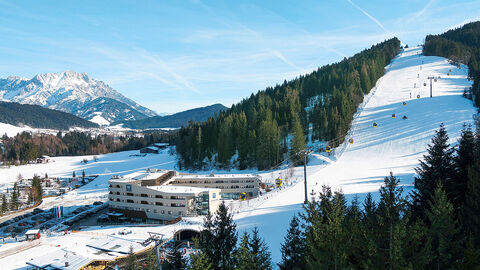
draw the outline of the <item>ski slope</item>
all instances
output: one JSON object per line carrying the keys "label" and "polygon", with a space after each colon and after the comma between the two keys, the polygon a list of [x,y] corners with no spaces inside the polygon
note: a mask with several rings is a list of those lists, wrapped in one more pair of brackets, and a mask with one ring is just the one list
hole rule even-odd
{"label": "ski slope", "polygon": [[[342,190],[350,200],[356,193],[361,201],[369,191],[378,199],[378,190],[382,184],[385,176],[391,171],[399,178],[406,192],[413,188],[414,169],[422,158],[435,131],[444,122],[450,138],[450,143],[456,143],[463,124],[473,124],[472,115],[477,112],[471,101],[462,96],[464,88],[472,85],[467,79],[468,70],[464,65],[459,69],[449,64],[445,58],[422,56],[420,47],[403,50],[387,68],[385,75],[377,81],[376,87],[367,98],[368,102],[360,109],[352,124],[349,137],[354,139],[354,144],[346,144],[345,149],[339,148],[332,158],[332,162],[325,166],[309,166],[307,171],[308,179],[308,192],[321,190],[322,185],[329,185],[334,190]],[[280,248],[289,225],[289,221],[294,214],[301,210],[304,199],[304,186],[302,182],[264,201],[259,207],[235,215],[239,230],[247,230],[256,225],[270,247],[274,263],[281,260]],[[442,78],[433,83],[433,97],[430,98],[429,82],[426,77],[438,75]],[[303,168],[297,168],[296,177],[303,177]],[[378,124],[377,128],[372,127],[374,122]],[[392,114],[396,114],[396,118],[392,118]],[[407,106],[402,106],[405,100]],[[405,115],[408,119],[401,119]]]}

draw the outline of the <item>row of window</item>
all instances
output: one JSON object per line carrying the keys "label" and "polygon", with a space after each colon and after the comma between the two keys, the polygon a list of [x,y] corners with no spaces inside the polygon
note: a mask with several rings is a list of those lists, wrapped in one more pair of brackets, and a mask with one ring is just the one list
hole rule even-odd
{"label": "row of window", "polygon": [[[118,198],[116,200],[113,198],[109,198],[110,201],[124,202],[129,203],[138,203],[146,205],[153,205],[160,206],[164,206],[164,203],[160,202],[154,202],[156,203],[144,201],[136,202],[133,200],[132,199],[122,200]],[[176,207],[186,207],[186,205],[181,203],[171,203],[170,205],[166,204],[165,205],[165,206]]]}
{"label": "row of window", "polygon": [[[116,206],[118,207],[113,207],[119,209],[132,210],[139,211],[150,212],[150,209],[139,208],[133,207],[128,207]],[[172,215],[174,211],[169,211],[153,209],[152,213],[159,213],[163,214],[167,213],[168,215]],[[182,211],[178,211],[178,215],[182,215],[185,213]]]}
{"label": "row of window", "polygon": [[132,196],[132,197],[136,196],[137,197],[152,198],[163,199],[180,200],[184,200],[188,199],[186,197],[178,196],[171,196],[169,197],[161,195],[156,195],[140,194],[136,194],[128,192],[125,193],[121,192],[116,192],[110,191],[109,194]]}
{"label": "row of window", "polygon": [[202,184],[221,183],[253,183],[257,181],[255,180],[214,180],[216,181],[210,180],[204,180],[206,181],[198,180],[175,180],[174,183],[183,183],[198,184]]}

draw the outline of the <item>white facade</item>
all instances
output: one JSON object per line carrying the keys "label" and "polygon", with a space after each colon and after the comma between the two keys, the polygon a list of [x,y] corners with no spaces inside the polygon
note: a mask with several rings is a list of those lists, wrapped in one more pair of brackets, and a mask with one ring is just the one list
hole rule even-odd
{"label": "white facade", "polygon": [[121,212],[129,216],[144,218],[166,220],[171,220],[181,216],[191,216],[204,215],[216,212],[220,203],[220,189],[210,189],[190,187],[180,187],[167,185],[155,186],[142,186],[141,181],[130,179],[110,179],[109,207],[115,211]]}
{"label": "white facade", "polygon": [[214,188],[221,189],[221,195],[223,199],[238,199],[241,193],[245,192],[248,198],[252,198],[257,197],[259,193],[260,177],[255,175],[247,174],[232,174],[216,175],[210,174],[212,175],[180,175],[172,178],[169,184],[179,186],[187,186],[209,188]]}

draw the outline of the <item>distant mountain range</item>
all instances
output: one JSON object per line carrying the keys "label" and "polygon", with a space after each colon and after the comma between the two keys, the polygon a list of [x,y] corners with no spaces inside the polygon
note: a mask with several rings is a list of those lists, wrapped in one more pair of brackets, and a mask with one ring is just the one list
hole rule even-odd
{"label": "distant mountain range", "polygon": [[35,105],[67,112],[91,121],[106,125],[113,122],[127,120],[138,120],[158,115],[155,112],[138,104],[132,100],[124,96],[103,82],[92,78],[84,73],[79,73],[71,71],[66,71],[59,74],[53,73],[40,74],[35,76],[31,79],[13,76],[11,76],[6,79],[0,79],[0,101],[8,101]]}
{"label": "distant mountain range", "polygon": [[[0,122],[10,124],[16,126],[21,126],[26,125],[33,128],[53,129],[62,130],[67,130],[72,127],[76,127],[91,128],[98,127],[98,125],[89,121],[68,113],[41,107],[42,106],[15,103],[11,102],[0,102]],[[0,136],[3,135],[1,129],[0,131]]]}
{"label": "distant mountain range", "polygon": [[227,108],[221,104],[215,104],[209,106],[197,108],[185,111],[170,115],[164,116],[156,116],[134,121],[121,121],[111,124],[123,124],[124,127],[136,129],[163,128],[178,128],[186,124],[191,120],[195,122],[200,121],[206,121],[210,117],[214,116]]}

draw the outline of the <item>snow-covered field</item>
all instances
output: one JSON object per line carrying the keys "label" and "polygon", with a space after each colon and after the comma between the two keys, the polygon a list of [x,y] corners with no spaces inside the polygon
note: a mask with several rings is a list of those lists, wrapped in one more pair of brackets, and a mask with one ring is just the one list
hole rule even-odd
{"label": "snow-covered field", "polygon": [[[473,123],[472,115],[476,112],[471,101],[461,96],[464,88],[472,84],[467,79],[467,70],[464,65],[459,69],[449,64],[444,58],[419,56],[422,48],[410,48],[400,54],[387,68],[386,74],[381,78],[356,115],[349,136],[354,138],[355,143],[342,146],[330,157],[314,153],[307,170],[308,178],[308,191],[319,191],[324,184],[329,185],[335,190],[342,189],[348,199],[357,194],[361,200],[368,192],[378,193],[379,188],[390,171],[400,178],[407,191],[411,189],[414,175],[414,169],[424,154],[432,136],[441,123],[445,124],[452,143],[456,142],[464,123]],[[46,206],[61,203],[68,206],[106,198],[108,180],[112,174],[126,174],[142,168],[151,168],[173,169],[177,161],[165,151],[158,155],[149,155],[145,157],[129,157],[137,151],[130,151],[99,156],[99,161],[86,164],[79,163],[86,157],[56,157],[54,163],[0,169],[0,183],[12,182],[20,172],[25,177],[47,173],[52,176],[70,176],[75,169],[77,173],[84,169],[87,174],[100,174],[96,180],[60,198],[53,198],[46,202]],[[304,199],[303,166],[295,169],[290,185],[282,190],[273,192],[264,197],[248,201],[231,203],[239,231],[249,230],[257,225],[262,236],[269,245],[275,263],[281,259],[280,247],[292,216],[302,210],[302,204]],[[82,248],[72,246],[77,236],[60,236],[41,243],[48,252],[39,247],[30,249],[0,260],[0,265],[7,265],[11,268],[25,267],[25,260],[52,252],[52,245],[58,250],[65,248],[82,252]],[[184,225],[142,228],[132,228],[133,233],[130,237],[141,239],[146,239],[146,231],[163,232],[169,234]],[[259,172],[265,181],[275,179],[277,175],[289,174],[287,170],[280,170],[275,172]],[[433,86],[433,98],[429,98],[429,87],[428,76],[442,76]],[[97,228],[90,229],[91,234],[107,234],[119,228]],[[186,220],[199,224],[201,218],[191,218]],[[5,249],[12,243],[0,247],[0,254]],[[379,125],[376,129],[372,126],[374,121]],[[54,245],[65,245],[60,248]],[[395,112],[396,118],[391,117]],[[409,119],[402,119],[404,115]]]}

